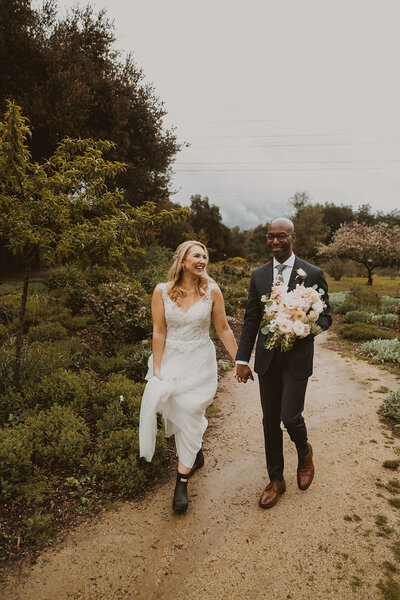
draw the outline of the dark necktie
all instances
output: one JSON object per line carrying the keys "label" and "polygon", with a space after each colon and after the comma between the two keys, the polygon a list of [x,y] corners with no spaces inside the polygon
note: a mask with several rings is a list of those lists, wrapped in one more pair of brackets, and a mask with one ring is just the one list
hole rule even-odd
{"label": "dark necktie", "polygon": [[283,264],[279,264],[276,266],[277,272],[278,270],[278,275],[280,275],[283,279],[283,272],[287,267],[288,265]]}

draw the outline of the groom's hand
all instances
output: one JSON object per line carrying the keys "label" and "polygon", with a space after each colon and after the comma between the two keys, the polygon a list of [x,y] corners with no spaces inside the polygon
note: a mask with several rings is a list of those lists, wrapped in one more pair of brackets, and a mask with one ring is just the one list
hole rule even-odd
{"label": "groom's hand", "polygon": [[236,370],[235,377],[239,383],[240,382],[246,383],[249,378],[254,381],[253,375],[251,370],[249,366],[247,365],[240,364],[236,364]]}

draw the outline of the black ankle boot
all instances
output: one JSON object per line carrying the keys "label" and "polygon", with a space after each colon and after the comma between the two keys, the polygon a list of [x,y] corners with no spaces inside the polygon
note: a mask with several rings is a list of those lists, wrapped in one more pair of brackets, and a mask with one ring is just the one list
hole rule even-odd
{"label": "black ankle boot", "polygon": [[204,455],[202,449],[200,449],[196,456],[196,458],[188,477],[191,477],[194,473],[194,472],[204,466]]}
{"label": "black ankle boot", "polygon": [[181,474],[178,470],[177,475],[177,479],[174,493],[173,502],[173,509],[177,512],[182,513],[186,511],[188,507],[188,499],[187,486],[189,474]]}

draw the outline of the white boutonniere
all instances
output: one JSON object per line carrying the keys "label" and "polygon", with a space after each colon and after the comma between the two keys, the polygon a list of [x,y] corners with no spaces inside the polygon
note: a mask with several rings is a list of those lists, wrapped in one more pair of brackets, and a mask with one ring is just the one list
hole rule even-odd
{"label": "white boutonniere", "polygon": [[304,270],[300,268],[296,270],[296,275],[295,280],[297,279],[301,279],[303,283],[307,276],[307,272]]}
{"label": "white boutonniere", "polygon": [[263,295],[261,298],[261,302],[264,303],[266,303],[268,299],[267,295]]}

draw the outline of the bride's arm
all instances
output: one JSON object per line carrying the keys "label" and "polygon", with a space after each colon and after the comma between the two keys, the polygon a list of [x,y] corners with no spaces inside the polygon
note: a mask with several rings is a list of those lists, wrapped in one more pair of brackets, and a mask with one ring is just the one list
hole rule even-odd
{"label": "bride's arm", "polygon": [[222,293],[217,286],[212,292],[212,299],[213,303],[212,314],[212,320],[217,333],[229,354],[235,360],[237,349],[237,344],[233,333],[227,321],[226,316],[223,296]]}
{"label": "bride's arm", "polygon": [[153,342],[152,346],[153,352],[153,375],[161,379],[160,371],[161,367],[161,361],[165,346],[166,332],[166,327],[164,305],[160,288],[156,287],[153,294],[152,301],[153,336]]}

